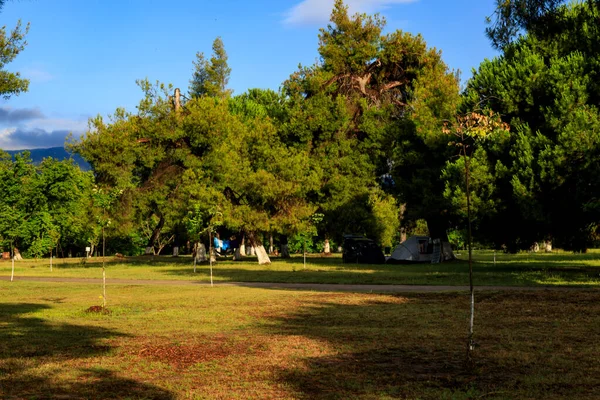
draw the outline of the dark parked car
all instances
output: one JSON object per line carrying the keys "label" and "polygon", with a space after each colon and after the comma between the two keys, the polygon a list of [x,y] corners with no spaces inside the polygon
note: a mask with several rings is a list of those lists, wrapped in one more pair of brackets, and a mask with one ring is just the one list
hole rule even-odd
{"label": "dark parked car", "polygon": [[373,240],[360,236],[351,236],[349,235],[344,237],[343,252],[343,263],[350,263],[381,264],[385,263],[385,257],[381,249]]}

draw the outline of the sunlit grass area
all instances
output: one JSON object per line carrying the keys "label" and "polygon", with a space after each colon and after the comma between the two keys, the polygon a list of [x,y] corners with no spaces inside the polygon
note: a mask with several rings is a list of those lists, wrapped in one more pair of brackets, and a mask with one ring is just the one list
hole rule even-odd
{"label": "sunlit grass area", "polygon": [[489,292],[477,294],[474,365],[468,368],[464,361],[468,318],[468,295],[453,294],[388,295],[310,292],[223,287],[110,286],[107,294],[109,314],[85,313],[86,308],[100,304],[100,286],[59,283],[0,282],[0,398],[14,398],[257,399],[466,399],[597,398],[600,391],[600,345],[596,338],[600,327],[600,293],[596,290],[513,292]]}
{"label": "sunlit grass area", "polygon": [[[458,252],[459,260],[440,264],[367,265],[361,264],[344,264],[339,254],[327,257],[312,254],[306,258],[306,265],[302,256],[295,256],[287,260],[274,257],[271,265],[261,266],[251,256],[240,262],[234,262],[230,258],[220,259],[213,265],[213,279],[217,282],[274,282],[309,283],[438,285],[468,285],[468,268],[466,252]],[[535,286],[544,285],[580,285],[595,286],[600,285],[600,251],[594,249],[586,254],[576,254],[563,252],[506,254],[492,251],[475,251],[474,256],[475,284],[480,285]],[[106,258],[107,275],[109,279],[188,280],[210,282],[210,269],[207,263],[197,265],[195,273],[191,256],[177,257],[161,256],[157,257]],[[64,278],[101,278],[101,258],[86,259],[54,259],[51,272],[49,259],[20,261],[15,263],[15,276],[32,276]],[[11,273],[11,261],[2,261],[0,265],[0,275],[8,277]]]}

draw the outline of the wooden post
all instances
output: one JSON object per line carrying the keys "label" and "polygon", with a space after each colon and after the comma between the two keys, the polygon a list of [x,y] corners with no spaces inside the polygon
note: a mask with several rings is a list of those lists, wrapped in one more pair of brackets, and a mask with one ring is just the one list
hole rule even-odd
{"label": "wooden post", "polygon": [[105,308],[106,304],[106,284],[105,263],[105,229],[103,226],[102,228],[103,245],[102,250],[102,267],[103,287],[103,306],[102,304],[103,309]]}
{"label": "wooden post", "polygon": [[213,287],[213,253],[212,240],[212,236],[211,227],[209,227],[209,257],[210,273],[210,277],[211,287]]}
{"label": "wooden post", "polygon": [[12,264],[11,277],[10,281],[13,282],[14,276],[14,247],[11,241],[11,260]]}
{"label": "wooden post", "polygon": [[470,174],[469,157],[467,154],[467,147],[464,143],[464,137],[463,139],[463,151],[465,166],[466,199],[467,205],[468,233],[467,239],[468,243],[468,255],[470,294],[470,317],[469,334],[467,346],[467,362],[471,362],[472,351],[474,350],[474,342],[473,338],[474,334],[474,291],[473,278],[472,255],[472,242],[471,213],[470,200],[471,202],[470,193]]}

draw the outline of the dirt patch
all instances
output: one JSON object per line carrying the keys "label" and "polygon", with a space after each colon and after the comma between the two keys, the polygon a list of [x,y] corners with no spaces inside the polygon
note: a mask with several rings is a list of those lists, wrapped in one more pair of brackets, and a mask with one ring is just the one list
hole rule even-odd
{"label": "dirt patch", "polygon": [[107,315],[111,314],[111,311],[108,309],[104,307],[100,306],[92,306],[85,310],[86,313],[94,313],[98,314]]}
{"label": "dirt patch", "polygon": [[175,368],[184,369],[199,363],[208,362],[242,354],[254,354],[266,351],[268,347],[266,341],[260,338],[254,338],[251,340],[236,340],[232,338],[224,336],[196,339],[191,343],[169,342],[171,343],[153,341],[144,344],[139,348],[131,351],[130,354],[143,358],[166,363]]}

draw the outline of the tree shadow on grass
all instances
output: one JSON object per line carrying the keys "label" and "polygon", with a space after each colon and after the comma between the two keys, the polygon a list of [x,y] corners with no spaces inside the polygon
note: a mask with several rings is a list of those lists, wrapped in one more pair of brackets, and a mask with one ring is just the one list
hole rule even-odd
{"label": "tree shadow on grass", "polygon": [[[82,359],[109,355],[113,348],[105,342],[105,339],[127,336],[116,331],[100,327],[75,325],[63,323],[55,324],[29,315],[51,308],[47,305],[39,304],[16,303],[18,304],[0,304],[0,398],[53,398],[57,397],[82,398],[137,398],[170,399],[175,398],[172,394],[158,387],[119,377],[114,372],[100,368],[72,368],[65,372],[63,365]],[[62,380],[55,375],[62,372],[70,378]]]}
{"label": "tree shadow on grass", "polygon": [[312,303],[293,314],[270,319],[262,328],[271,334],[308,338],[318,345],[327,348],[326,355],[315,354],[300,356],[300,362],[280,367],[278,378],[293,388],[299,398],[322,399],[373,398],[440,398],[441,394],[452,398],[457,393],[465,394],[472,393],[474,397],[510,386],[515,377],[529,372],[529,367],[516,363],[505,369],[495,360],[478,360],[473,368],[465,364],[466,329],[468,302],[465,296],[429,294],[402,296],[381,296],[382,302],[373,295],[372,300],[355,304],[346,304],[352,295],[340,295],[339,300]]}

